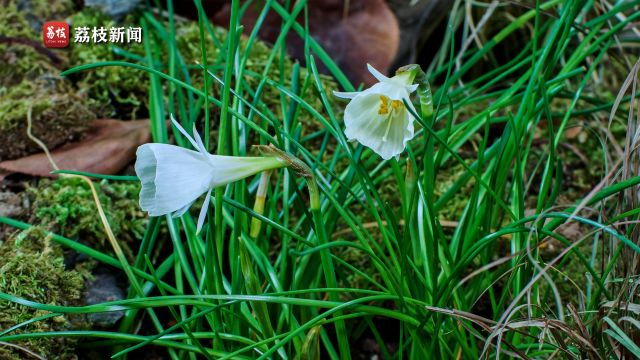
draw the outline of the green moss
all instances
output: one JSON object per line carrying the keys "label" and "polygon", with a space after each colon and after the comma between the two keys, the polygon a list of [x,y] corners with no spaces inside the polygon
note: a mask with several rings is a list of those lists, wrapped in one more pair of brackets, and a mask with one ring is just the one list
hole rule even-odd
{"label": "green moss", "polygon": [[26,80],[18,85],[10,87],[0,87],[0,111],[3,115],[0,119],[0,160],[10,159],[42,151],[27,135],[27,121],[29,112],[31,113],[32,125],[32,133],[38,138],[43,141],[48,148],[52,149],[64,143],[78,138],[86,129],[90,120],[95,116],[83,105],[83,101],[77,96],[69,83],[62,79],[52,77],[33,80]]}
{"label": "green moss", "polygon": [[[85,89],[89,97],[93,100],[92,109],[101,117],[115,117],[125,119],[135,119],[145,112],[149,86],[149,78],[147,73],[124,67],[111,67],[102,67],[82,72],[75,77],[78,88]],[[93,63],[118,60],[131,61],[118,56],[114,51],[114,47],[107,44],[85,44],[75,43],[70,48],[69,67]],[[139,26],[139,21],[130,16],[121,23],[116,23],[98,10],[90,8],[86,8],[72,16],[72,26],[81,26],[91,28],[101,26],[107,28],[118,26]],[[120,44],[123,49],[139,56],[144,56],[144,45],[140,43]],[[147,41],[146,34],[143,34],[143,41]]]}
{"label": "green moss", "polygon": [[21,0],[12,0],[15,2],[19,2],[21,6],[22,11],[26,13],[28,17],[32,17],[41,22],[50,20],[52,21],[63,20],[73,13],[76,9],[76,0],[58,0],[54,1],[46,0],[31,0],[27,1]]}
{"label": "green moss", "polygon": [[52,149],[64,143],[78,138],[87,127],[89,121],[96,116],[84,106],[85,101],[78,95],[70,82],[57,77],[59,70],[53,63],[52,58],[57,59],[64,66],[65,52],[47,50],[42,47],[39,32],[29,24],[28,17],[43,19],[50,19],[56,15],[71,12],[73,1],[64,1],[53,4],[40,0],[26,2],[10,1],[0,14],[0,92],[0,157],[0,161],[15,158],[42,151],[26,134],[27,116],[31,112],[33,130],[33,134],[45,143],[48,148]]}
{"label": "green moss", "polygon": [[[54,73],[59,71],[51,65],[51,60],[45,53],[64,62],[66,56],[64,51],[49,50],[42,47],[41,30],[43,20],[62,20],[72,13],[74,9],[74,0],[53,1],[43,0],[32,0],[28,1],[8,0],[3,6],[0,16],[0,86],[7,86],[20,83],[24,78],[33,78],[46,73]],[[36,48],[42,50],[37,52]]]}
{"label": "green moss", "polygon": [[25,79],[33,79],[48,74],[56,74],[58,71],[52,64],[50,59],[41,53],[37,52],[34,47],[21,44],[14,43],[10,45],[6,44],[0,44],[0,88],[5,87],[10,87],[21,83]]}
{"label": "green moss", "polygon": [[[62,178],[55,180],[41,180],[37,187],[28,188],[28,192],[33,202],[34,212],[32,222],[61,235],[71,238],[77,238],[81,241],[101,250],[109,251],[112,247],[108,244],[104,228],[97,213],[96,206],[91,190],[86,182],[79,178]],[[109,182],[105,180],[94,184],[99,194],[101,204],[114,234],[127,253],[131,253],[128,245],[142,237],[146,223],[146,217],[139,207],[137,202],[140,186],[139,182]]]}
{"label": "green moss", "polygon": [[25,16],[25,13],[18,10],[17,6],[12,2],[10,2],[0,13],[0,87],[8,87],[18,84],[27,78],[31,79],[42,75],[46,73],[52,73],[56,72],[55,67],[51,64],[51,60],[41,52],[36,51],[36,45],[40,47],[41,39],[36,36],[36,32],[30,25]]}
{"label": "green moss", "polygon": [[[456,221],[460,220],[465,207],[468,205],[469,195],[473,190],[475,180],[471,178],[456,192],[450,200],[445,203],[439,212],[440,220]],[[461,176],[467,172],[464,166],[456,162],[455,164],[451,163],[449,167],[442,168],[437,175],[434,192],[437,197],[438,198],[446,193]]]}
{"label": "green moss", "polygon": [[[13,235],[6,241],[0,243],[0,291],[18,297],[45,304],[63,306],[80,305],[84,281],[79,272],[65,269],[61,249],[36,227]],[[76,340],[71,338],[33,338],[28,340],[18,342],[15,344],[50,359],[72,359]],[[0,329],[6,329],[19,323],[50,313],[6,301],[0,301]],[[12,334],[70,330],[76,327],[77,320],[67,316],[58,316],[29,324],[12,332]],[[0,346],[0,359],[23,359],[29,357],[22,351],[14,347]]]}
{"label": "green moss", "polygon": [[35,29],[32,29],[25,16],[25,12],[18,10],[18,7],[15,1],[9,1],[4,7],[2,12],[0,12],[0,32],[4,37],[29,39],[36,40],[37,38]]}

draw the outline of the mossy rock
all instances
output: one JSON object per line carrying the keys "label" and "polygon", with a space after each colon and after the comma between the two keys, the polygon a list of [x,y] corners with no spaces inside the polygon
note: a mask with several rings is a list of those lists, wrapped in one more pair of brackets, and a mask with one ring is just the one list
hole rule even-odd
{"label": "mossy rock", "polygon": [[[61,249],[55,244],[38,228],[31,229],[17,233],[0,243],[0,292],[43,304],[61,306],[77,306],[81,303],[84,280],[79,272],[65,268]],[[23,359],[31,357],[23,349],[33,352],[49,359],[73,359],[76,340],[72,338],[58,337],[54,338],[45,337],[13,342],[14,347],[0,345],[0,359]],[[49,312],[3,300],[0,300],[0,329],[6,329],[34,318],[50,314]],[[35,322],[12,331],[10,335],[42,332],[63,331],[72,330],[83,324],[83,319],[62,315]]]}
{"label": "mossy rock", "polygon": [[35,31],[37,38],[39,36],[43,23],[47,21],[62,21],[76,11],[78,2],[75,0],[58,0],[54,1],[46,0],[8,0],[9,5],[15,5],[22,15],[28,22]]}
{"label": "mossy rock", "polygon": [[70,14],[74,6],[74,1],[61,1],[54,4],[43,0],[23,1],[9,0],[0,15],[0,84],[0,157],[0,161],[25,156],[42,150],[27,134],[27,118],[31,115],[32,133],[50,149],[79,138],[95,115],[84,105],[87,101],[78,95],[70,82],[55,75],[61,70],[53,62],[58,61],[58,66],[65,65],[65,52],[48,50],[41,46],[40,31],[31,24],[28,18],[49,19]]}
{"label": "mossy rock", "polygon": [[0,160],[11,159],[42,151],[38,145],[28,137],[27,130],[28,119],[30,114],[32,126],[32,134],[39,139],[50,149],[70,141],[76,140],[87,129],[89,121],[95,116],[83,105],[83,101],[73,91],[72,87],[65,80],[53,77],[30,80],[25,80],[19,85],[6,88],[0,87],[0,112],[3,116],[0,120]]}
{"label": "mossy rock", "polygon": [[[89,185],[82,178],[61,178],[54,180],[42,179],[36,187],[31,187],[27,189],[34,211],[30,221],[60,235],[78,240],[102,251],[111,252],[111,246],[107,239],[104,227],[100,219],[97,215],[97,208]],[[131,257],[131,248],[143,235],[147,220],[146,215],[141,211],[137,202],[140,186],[139,182],[109,182],[104,180],[99,182],[94,182],[102,206],[114,235],[127,254]]]}
{"label": "mossy rock", "polygon": [[9,44],[0,44],[0,88],[5,87],[9,87],[18,85],[26,79],[35,79],[44,75],[58,73],[59,71],[52,63],[51,59],[39,52],[34,47],[21,43],[13,43]]}
{"label": "mossy rock", "polygon": [[47,49],[41,46],[41,39],[36,36],[36,30],[32,28],[27,20],[26,15],[23,11],[18,10],[18,6],[13,2],[9,2],[0,14],[0,87],[7,87],[16,85],[20,83],[25,79],[32,79],[47,73],[53,73],[57,71],[52,63],[52,59],[45,54],[48,54],[56,58],[59,56]]}
{"label": "mossy rock", "polygon": [[47,49],[42,46],[41,33],[43,22],[50,20],[63,20],[75,11],[75,0],[50,1],[44,0],[5,0],[0,13],[0,86],[7,86],[19,84],[25,78],[32,79],[47,73],[55,73],[60,71],[51,64],[56,62],[59,67],[65,64],[67,51]]}

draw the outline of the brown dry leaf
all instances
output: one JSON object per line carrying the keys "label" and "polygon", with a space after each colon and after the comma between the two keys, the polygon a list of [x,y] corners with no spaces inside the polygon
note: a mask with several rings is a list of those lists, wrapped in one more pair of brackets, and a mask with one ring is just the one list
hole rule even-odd
{"label": "brown dry leaf", "polygon": [[[367,62],[383,73],[387,73],[398,50],[400,29],[396,18],[384,0],[351,0],[347,2],[340,0],[308,0],[309,30],[314,39],[321,45],[355,85],[363,82],[367,85],[373,85],[377,81],[370,75],[366,67]],[[282,19],[276,12],[270,10],[259,32],[261,38],[273,43],[281,33]],[[286,39],[289,54],[304,62],[304,42],[292,29]],[[248,6],[241,21],[246,28],[245,33],[251,31],[262,10],[262,6]],[[214,21],[221,26],[228,26],[231,6],[228,4],[214,16]],[[304,24],[304,14],[300,14],[297,19],[299,23]],[[318,60],[317,65],[326,72]]]}
{"label": "brown dry leaf", "polygon": [[[69,143],[50,152],[60,170],[72,170],[103,174],[114,174],[120,171],[134,159],[136,150],[138,146],[150,141],[149,120],[129,121],[109,120],[92,120],[86,134],[80,141]],[[13,173],[20,173],[37,176],[54,177],[50,172],[54,170],[45,153],[38,153],[18,159],[0,162],[0,177]]]}

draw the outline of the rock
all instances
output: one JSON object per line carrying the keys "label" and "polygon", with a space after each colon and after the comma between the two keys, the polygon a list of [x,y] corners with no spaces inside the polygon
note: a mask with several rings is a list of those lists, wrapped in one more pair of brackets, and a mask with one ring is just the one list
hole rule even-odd
{"label": "rock", "polygon": [[19,217],[25,214],[26,205],[22,195],[8,191],[0,192],[0,217]]}
{"label": "rock", "polygon": [[[397,18],[400,25],[400,37],[398,53],[393,63],[392,68],[397,68],[407,64],[416,63],[422,42],[426,44],[437,28],[447,17],[454,2],[453,0],[387,0],[387,2]],[[426,52],[430,49],[437,50],[441,41],[439,38],[437,45],[432,47],[424,46]]]}
{"label": "rock", "polygon": [[[117,281],[114,275],[107,273],[100,273],[95,275],[93,280],[87,283],[87,289],[85,293],[85,300],[87,305],[92,305],[111,301],[115,301],[124,299],[124,291],[117,286]],[[113,327],[124,315],[124,311],[116,311],[114,312],[92,313],[87,316],[87,320],[92,324],[94,328],[97,327],[105,329]]]}
{"label": "rock", "polygon": [[118,19],[122,18],[137,8],[142,2],[141,0],[85,0],[85,6],[90,7],[97,8],[105,14],[113,18]]}

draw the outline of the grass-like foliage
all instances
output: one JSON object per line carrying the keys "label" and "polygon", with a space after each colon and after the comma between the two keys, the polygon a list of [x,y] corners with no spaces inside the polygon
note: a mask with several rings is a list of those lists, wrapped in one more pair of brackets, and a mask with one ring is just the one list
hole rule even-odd
{"label": "grass-like foliage", "polygon": [[[126,311],[117,329],[35,332],[9,330],[0,334],[0,342],[18,342],[36,337],[81,337],[83,347],[100,348],[118,358],[141,356],[138,349],[156,347],[173,359],[358,358],[371,340],[385,359],[477,358],[484,357],[602,359],[639,356],[640,350],[639,242],[638,145],[640,130],[636,100],[638,68],[629,50],[640,15],[637,1],[536,1],[523,6],[456,1],[442,43],[430,43],[434,61],[424,70],[433,86],[433,114],[416,105],[417,134],[399,160],[385,161],[365,147],[345,140],[342,112],[346,103],[336,101],[316,69],[321,62],[346,92],[356,89],[305,29],[306,2],[253,1],[253,5],[283,17],[282,33],[258,67],[249,55],[263,16],[252,33],[238,25],[245,7],[233,0],[228,33],[222,34],[211,26],[198,0],[201,57],[199,65],[185,62],[178,46],[171,0],[164,13],[145,11],[140,18],[145,36],[145,54],[121,61],[90,63],[65,71],[63,75],[117,67],[149,76],[148,103],[154,141],[191,146],[167,121],[171,113],[190,131],[195,123],[211,153],[239,156],[255,155],[252,145],[272,145],[309,165],[314,179],[303,179],[289,169],[281,169],[215,189],[204,230],[196,235],[197,208],[179,217],[150,218],[131,263],[119,251],[102,252],[56,234],[50,239],[124,272],[130,285],[126,300],[80,307],[39,303],[5,292],[0,299],[56,314]],[[303,38],[305,46],[306,70],[285,57],[285,36]],[[27,224],[0,217],[1,222],[26,229]],[[196,87],[190,78],[195,65],[201,80]],[[307,180],[317,184],[319,203],[311,206],[316,197]]]}

